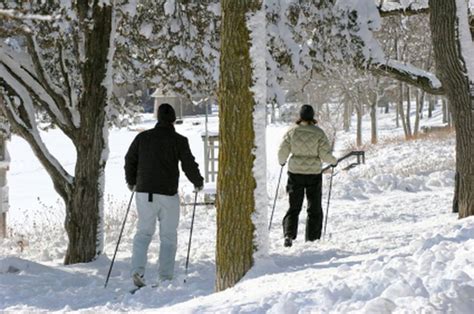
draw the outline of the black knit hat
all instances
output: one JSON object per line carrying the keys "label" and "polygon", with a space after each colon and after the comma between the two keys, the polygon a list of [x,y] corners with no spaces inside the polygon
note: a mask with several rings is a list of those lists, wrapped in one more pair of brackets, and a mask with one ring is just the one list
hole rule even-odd
{"label": "black knit hat", "polygon": [[314,121],[314,110],[312,106],[307,104],[305,104],[301,107],[300,112],[300,116],[301,120],[309,122]]}
{"label": "black knit hat", "polygon": [[175,110],[174,109],[171,105],[167,103],[164,103],[160,105],[158,109],[158,121],[161,122],[167,122],[171,123],[175,122],[176,118]]}

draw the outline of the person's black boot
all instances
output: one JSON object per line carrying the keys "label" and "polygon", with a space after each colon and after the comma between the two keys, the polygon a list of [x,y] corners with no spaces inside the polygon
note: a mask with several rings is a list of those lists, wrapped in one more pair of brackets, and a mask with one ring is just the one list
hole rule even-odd
{"label": "person's black boot", "polygon": [[286,237],[284,240],[284,247],[291,247],[292,245],[292,239],[290,237]]}

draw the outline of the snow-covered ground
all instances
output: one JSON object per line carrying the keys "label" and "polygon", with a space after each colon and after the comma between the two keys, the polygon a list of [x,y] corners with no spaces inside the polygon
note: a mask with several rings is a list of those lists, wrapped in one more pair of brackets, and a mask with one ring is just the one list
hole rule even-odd
{"label": "snow-covered ground", "polygon": [[[64,210],[46,174],[25,142],[14,136],[9,146],[12,161],[9,178],[11,208],[8,214],[8,222],[12,230],[10,238],[0,241],[0,312],[71,312],[143,311],[165,313],[297,313],[344,312],[379,313],[474,313],[474,218],[459,220],[451,211],[454,169],[454,135],[405,142],[394,139],[402,133],[394,128],[393,115],[380,117],[380,136],[385,143],[367,149],[366,164],[347,171],[338,171],[334,177],[326,237],[320,242],[304,243],[305,212],[300,215],[299,235],[292,248],[283,248],[281,223],[288,201],[285,191],[286,173],[282,178],[270,238],[270,252],[267,258],[258,261],[248,274],[234,288],[214,294],[214,268],[216,213],[214,207],[197,207],[188,276],[184,284],[184,273],[192,206],[183,206],[179,229],[179,239],[175,280],[157,288],[144,288],[132,296],[127,292],[132,286],[129,276],[131,245],[136,219],[133,205],[107,289],[103,287],[130,195],[124,183],[123,156],[137,131],[123,129],[110,131],[110,156],[106,170],[106,253],[93,263],[65,266],[61,265],[67,241],[62,226]],[[267,128],[267,148],[269,211],[272,205],[280,169],[276,156],[278,146],[287,125],[272,125]],[[203,169],[203,146],[201,136],[204,129],[203,117],[184,119],[176,130],[188,137],[197,160]],[[75,158],[71,145],[56,130],[44,134],[46,143],[71,172]],[[148,282],[156,281],[156,263],[159,244],[156,237],[149,250],[149,265],[146,276]],[[340,132],[336,140],[337,155],[354,142],[354,135]],[[183,176],[181,180],[181,192],[184,202],[192,202],[191,186]],[[151,128],[155,123],[146,116],[145,121],[134,128]],[[325,175],[323,207],[327,206],[328,179]],[[218,130],[216,116],[210,119],[210,131]],[[439,116],[423,123],[439,124]],[[364,136],[368,139],[369,129],[364,128]]]}

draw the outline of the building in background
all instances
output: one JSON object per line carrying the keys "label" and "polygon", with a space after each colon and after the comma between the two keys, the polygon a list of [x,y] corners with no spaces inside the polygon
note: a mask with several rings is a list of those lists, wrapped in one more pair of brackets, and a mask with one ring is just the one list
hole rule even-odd
{"label": "building in background", "polygon": [[156,89],[154,93],[150,96],[154,98],[154,114],[156,118],[158,106],[163,103],[168,103],[175,109],[178,120],[186,116],[205,115],[206,113],[206,106],[208,106],[208,112],[211,113],[212,111],[213,104],[215,104],[215,99],[211,97],[205,96],[196,96],[191,99],[187,97],[184,97],[173,92],[165,92],[161,90]]}

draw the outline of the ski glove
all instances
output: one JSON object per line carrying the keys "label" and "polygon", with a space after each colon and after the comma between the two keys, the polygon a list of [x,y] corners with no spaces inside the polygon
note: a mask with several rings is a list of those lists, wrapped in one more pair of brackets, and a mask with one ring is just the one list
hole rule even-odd
{"label": "ski glove", "polygon": [[195,186],[193,192],[196,193],[202,190],[203,190],[203,186],[202,185],[200,186]]}
{"label": "ski glove", "polygon": [[128,189],[132,192],[135,191],[135,185],[127,184]]}
{"label": "ski glove", "polygon": [[338,165],[338,161],[337,161],[333,164],[330,165],[334,168]]}

